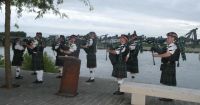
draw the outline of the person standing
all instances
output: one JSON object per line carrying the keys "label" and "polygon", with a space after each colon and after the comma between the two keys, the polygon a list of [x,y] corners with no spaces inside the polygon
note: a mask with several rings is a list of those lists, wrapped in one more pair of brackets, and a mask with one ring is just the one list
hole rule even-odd
{"label": "person standing", "polygon": [[57,55],[56,56],[56,60],[55,65],[58,67],[59,71],[59,75],[55,77],[57,78],[61,78],[62,77],[64,62],[64,60],[58,57],[65,56],[66,55],[64,51],[68,50],[67,49],[65,44],[65,40],[63,35],[59,35],[61,36],[57,39],[56,40],[54,44],[52,46],[53,51],[56,51]]}
{"label": "person standing", "polygon": [[138,55],[140,48],[140,47],[137,41],[136,42],[137,38],[137,35],[135,31],[134,32],[131,36],[130,42],[129,45],[129,52],[127,58],[127,71],[130,72],[132,78],[135,78],[134,74],[135,75],[137,73],[139,73],[138,64]]}
{"label": "person standing", "polygon": [[35,37],[30,46],[29,44],[28,46],[31,52],[32,56],[32,68],[36,73],[36,80],[32,83],[43,83],[43,74],[44,70],[43,55],[43,51],[45,47],[45,44],[42,38],[42,34],[41,32],[37,32]]}
{"label": "person standing", "polygon": [[116,55],[115,58],[116,56],[116,61],[114,62],[111,61],[113,65],[113,69],[112,76],[116,78],[118,82],[118,89],[112,94],[117,95],[121,95],[125,93],[121,92],[120,91],[120,86],[123,82],[125,77],[126,78],[127,78],[127,74],[126,59],[127,55],[129,51],[127,44],[128,42],[128,37],[126,35],[122,34],[120,38],[120,46],[116,49],[115,50],[107,49],[107,53],[108,52],[111,54]]}
{"label": "person standing", "polygon": [[13,53],[14,53],[12,62],[12,66],[15,66],[15,71],[16,71],[15,75],[15,79],[23,79],[23,77],[20,72],[21,71],[21,67],[23,62],[23,56],[25,49],[25,45],[22,45],[22,40],[21,42],[20,38],[16,38],[13,43],[12,46]]}
{"label": "person standing", "polygon": [[97,52],[96,47],[96,42],[97,44],[96,37],[96,33],[94,32],[90,32],[89,34],[88,32],[89,38],[89,40],[87,40],[87,44],[81,47],[86,51],[87,55],[87,68],[89,68],[90,74],[90,78],[85,82],[94,82],[95,80],[95,68],[97,67],[96,58],[96,50]]}
{"label": "person standing", "polygon": [[[167,48],[165,52],[163,53],[158,54],[154,53],[153,56],[156,57],[161,57],[161,64],[162,62],[161,66],[160,71],[161,69],[161,74],[160,83],[164,85],[171,86],[175,86],[177,85],[176,76],[176,60],[177,62],[179,57],[180,51],[176,44],[175,44],[178,38],[178,35],[174,32],[170,32],[168,33],[167,34],[167,38],[166,40],[167,44]],[[160,98],[160,100],[165,101],[172,101],[172,99]]]}
{"label": "person standing", "polygon": [[76,36],[75,35],[71,35],[69,38],[69,50],[65,53],[69,56],[73,56],[77,58],[79,57],[79,53],[78,48],[76,42]]}

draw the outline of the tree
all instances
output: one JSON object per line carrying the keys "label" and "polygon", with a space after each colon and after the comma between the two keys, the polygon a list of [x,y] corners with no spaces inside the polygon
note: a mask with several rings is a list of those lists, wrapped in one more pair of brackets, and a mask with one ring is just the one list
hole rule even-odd
{"label": "tree", "polygon": [[[11,5],[17,7],[17,12],[19,19],[22,15],[22,12],[26,10],[26,11],[30,12],[34,12],[37,13],[36,19],[43,17],[43,15],[52,10],[53,14],[58,15],[62,18],[66,17],[68,16],[64,13],[61,13],[58,8],[57,5],[62,4],[64,0],[0,0],[0,9],[2,9],[2,5],[5,4],[5,44],[4,48],[5,56],[5,87],[9,89],[12,88],[12,76],[11,69],[10,52],[10,23],[11,17],[10,19],[11,11]],[[90,7],[90,10],[93,10],[92,6],[90,4],[89,0],[79,0],[85,3],[85,5]],[[18,27],[18,25],[14,25],[17,27]]]}

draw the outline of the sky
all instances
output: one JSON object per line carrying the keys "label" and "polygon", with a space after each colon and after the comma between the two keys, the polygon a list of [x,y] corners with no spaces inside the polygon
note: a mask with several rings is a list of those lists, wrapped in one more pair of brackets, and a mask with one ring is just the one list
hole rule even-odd
{"label": "sky", "polygon": [[[94,11],[89,11],[89,7],[85,6],[84,3],[79,0],[64,0],[64,4],[59,6],[61,12],[63,12],[67,14],[69,18],[62,19],[52,14],[47,14],[42,18],[35,20],[36,14],[24,12],[22,17],[18,19],[16,13],[15,9],[16,8],[12,7],[11,26],[11,31],[24,31],[30,36],[34,36],[36,32],[42,32],[44,37],[45,36],[53,35],[57,34],[58,35],[63,34],[67,36],[73,34],[79,34],[84,35],[92,31],[96,32],[98,36],[107,34],[111,36],[118,34],[118,35],[122,34],[133,33],[134,30],[136,30],[138,35],[144,35],[148,37],[166,36],[166,33],[173,31],[177,33],[179,36],[183,36],[191,30],[195,28],[199,28],[197,32],[199,38],[200,38],[200,0],[89,0],[94,8]],[[5,19],[4,8],[0,13],[0,32],[4,31],[4,17]],[[19,29],[13,27],[16,22],[19,26]]]}

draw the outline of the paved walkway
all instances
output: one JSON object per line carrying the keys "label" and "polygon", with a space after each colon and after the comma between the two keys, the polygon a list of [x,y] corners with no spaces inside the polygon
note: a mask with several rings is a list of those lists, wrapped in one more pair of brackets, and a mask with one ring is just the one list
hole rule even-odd
{"label": "paved walkway", "polygon": [[[33,80],[34,82],[35,76],[29,75],[32,73],[27,71],[22,71],[23,73],[24,79],[22,80],[13,80],[14,83],[22,85],[20,87],[11,89],[9,90],[2,88],[0,88],[0,105],[130,105],[131,98],[130,94],[127,94],[119,96],[112,95],[112,94],[116,89],[117,85],[115,81],[110,79],[108,79],[96,78],[96,82],[90,84],[85,82],[88,78],[86,77],[80,77],[79,82],[78,96],[74,97],[68,97],[58,96],[54,94],[58,91],[60,80],[55,78],[57,74],[45,73],[44,80],[46,81],[42,84],[32,84]],[[158,98],[152,97],[147,97],[146,102],[148,103],[145,105],[200,105],[200,104],[193,103],[180,101],[166,102],[159,101]],[[0,85],[3,85],[4,81],[4,70],[0,69]]]}

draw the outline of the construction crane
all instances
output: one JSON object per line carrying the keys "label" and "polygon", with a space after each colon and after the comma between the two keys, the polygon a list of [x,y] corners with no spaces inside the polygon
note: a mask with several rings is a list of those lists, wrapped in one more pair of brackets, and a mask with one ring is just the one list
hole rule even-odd
{"label": "construction crane", "polygon": [[194,46],[198,44],[197,36],[197,32],[198,28],[196,28],[191,30],[185,35],[186,40],[187,39],[192,39],[193,44]]}

